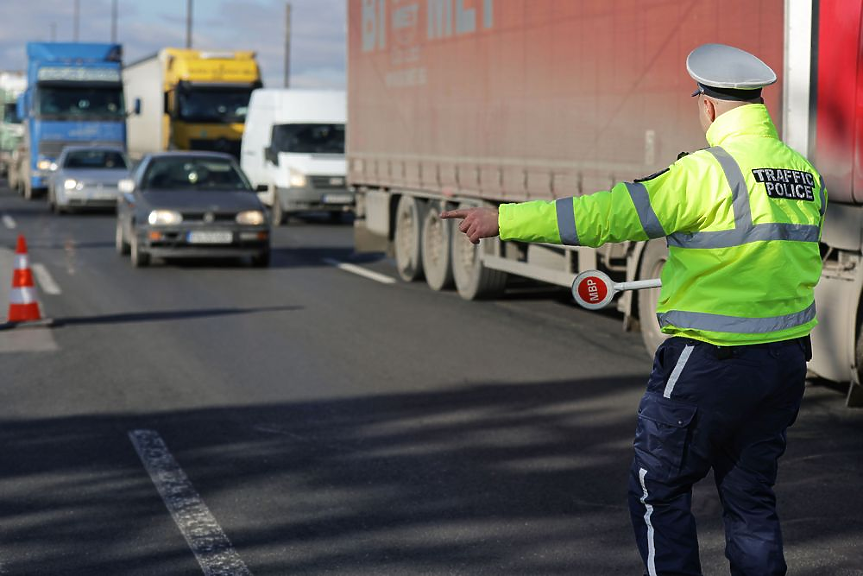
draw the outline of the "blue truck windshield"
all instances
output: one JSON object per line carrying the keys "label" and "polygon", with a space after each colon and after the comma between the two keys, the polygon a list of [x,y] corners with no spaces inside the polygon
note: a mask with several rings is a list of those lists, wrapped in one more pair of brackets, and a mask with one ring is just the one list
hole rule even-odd
{"label": "blue truck windshield", "polygon": [[76,87],[69,86],[55,87],[48,87],[40,86],[38,90],[38,115],[42,118],[65,119],[121,119],[125,117],[122,88],[117,87],[108,88]]}
{"label": "blue truck windshield", "polygon": [[179,102],[178,115],[180,119],[190,122],[244,123],[251,95],[251,89],[192,89],[179,92]]}

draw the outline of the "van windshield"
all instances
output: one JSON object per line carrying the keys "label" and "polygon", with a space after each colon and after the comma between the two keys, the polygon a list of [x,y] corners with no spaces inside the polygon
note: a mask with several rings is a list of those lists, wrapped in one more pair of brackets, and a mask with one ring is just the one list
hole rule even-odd
{"label": "van windshield", "polygon": [[276,152],[284,152],[314,154],[344,154],[345,146],[345,125],[341,123],[308,123],[304,124],[295,123],[274,125],[272,131],[272,149]]}

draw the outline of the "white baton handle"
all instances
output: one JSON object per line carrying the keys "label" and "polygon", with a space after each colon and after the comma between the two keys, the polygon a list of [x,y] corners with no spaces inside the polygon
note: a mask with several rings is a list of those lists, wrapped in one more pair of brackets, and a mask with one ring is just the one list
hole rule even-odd
{"label": "white baton handle", "polygon": [[662,287],[661,279],[657,278],[655,279],[651,279],[617,283],[614,284],[614,291],[635,290],[657,288]]}

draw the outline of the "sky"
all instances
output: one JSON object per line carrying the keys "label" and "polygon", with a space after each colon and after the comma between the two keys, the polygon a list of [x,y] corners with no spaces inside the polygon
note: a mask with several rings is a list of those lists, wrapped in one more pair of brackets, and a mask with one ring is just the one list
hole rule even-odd
{"label": "sky", "polygon": [[[266,87],[282,87],[284,80],[285,0],[193,0],[193,47],[203,49],[236,50],[253,50],[257,52]],[[345,88],[346,0],[289,0],[292,7],[291,86],[299,88]],[[50,41],[54,23],[57,41],[72,41],[74,32],[74,0],[0,0],[0,70],[23,70],[26,65],[25,44],[29,41]],[[186,38],[186,0],[118,0],[118,41],[122,44],[126,63],[151,55],[164,46],[184,47]],[[111,0],[79,0],[80,8],[79,40],[85,42],[109,42],[111,37]]]}

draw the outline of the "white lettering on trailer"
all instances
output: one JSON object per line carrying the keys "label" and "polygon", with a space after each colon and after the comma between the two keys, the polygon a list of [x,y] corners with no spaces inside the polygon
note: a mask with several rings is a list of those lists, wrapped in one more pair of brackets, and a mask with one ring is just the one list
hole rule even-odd
{"label": "white lettering on trailer", "polygon": [[[456,34],[465,34],[477,32],[476,8],[465,8],[463,0],[427,0],[428,16],[427,20],[428,28],[428,39],[434,39],[448,37],[453,34],[453,22]],[[483,0],[483,28],[490,29],[493,25],[493,0]]]}
{"label": "white lettering on trailer", "polygon": [[386,46],[386,0],[363,0],[361,16],[362,26],[362,48],[363,52],[368,52],[377,49],[384,49]]}

